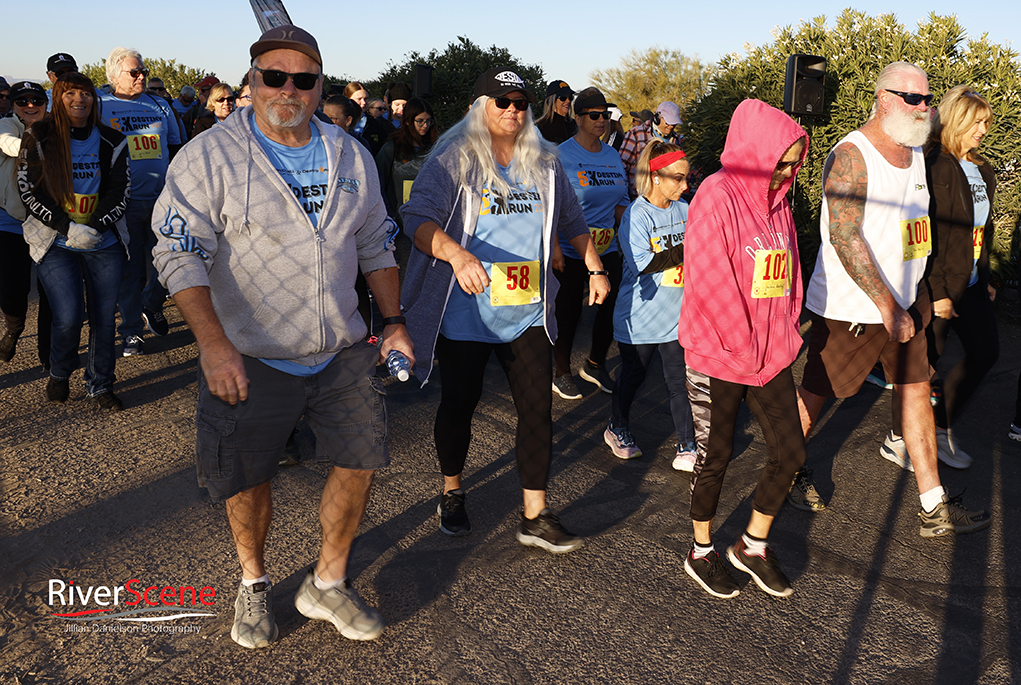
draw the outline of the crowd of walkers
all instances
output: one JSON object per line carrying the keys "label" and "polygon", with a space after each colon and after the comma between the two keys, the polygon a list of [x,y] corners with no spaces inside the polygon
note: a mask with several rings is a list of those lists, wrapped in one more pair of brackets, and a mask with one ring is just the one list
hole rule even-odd
{"label": "crowd of walkers", "polygon": [[[348,639],[369,640],[383,632],[383,616],[363,602],[347,577],[347,560],[377,470],[389,464],[386,411],[376,365],[403,355],[422,385],[438,376],[442,389],[433,432],[442,479],[437,507],[439,531],[455,537],[472,533],[465,468],[488,360],[495,355],[509,383],[517,415],[515,454],[522,490],[518,542],[562,554],[583,546],[546,501],[553,442],[552,401],[582,399],[570,360],[585,304],[595,309],[589,351],[577,375],[612,398],[602,438],[614,456],[627,460],[643,456],[629,426],[632,403],[659,353],[676,439],[672,467],[690,475],[692,542],[683,566],[698,586],[716,598],[732,598],[741,590],[712,538],[742,400],[763,429],[766,451],[746,531],[726,549],[726,558],[765,592],[783,598],[794,591],[767,539],[783,503],[811,512],[826,508],[806,468],[806,440],[826,398],[854,395],[878,361],[894,389],[893,418],[879,454],[916,475],[922,537],[977,531],[990,525],[989,513],[967,508],[941,486],[938,463],[966,469],[973,461],[954,441],[949,429],[999,355],[989,263],[995,176],[977,150],[993,118],[989,104],[968,85],[949,89],[935,109],[925,73],[907,62],[892,63],[877,76],[871,118],[836,144],[825,162],[818,260],[805,291],[789,192],[809,152],[809,135],[793,118],[759,100],[745,100],[733,111],[718,172],[704,179],[688,204],[690,168],[677,104],[662,101],[624,133],[621,111],[593,86],[577,92],[561,79],[549,82],[542,104],[513,68],[494,67],[479,76],[463,119],[440,133],[430,103],[399,82],[375,99],[359,81],[324,92],[321,54],[314,36],[295,26],[268,30],[250,47],[251,67],[238,90],[209,76],[172,97],[136,51],[116,47],[106,61],[108,92],[80,73],[72,56],[58,52],[47,63],[50,94],[35,82],[0,83],[0,168],[0,302],[6,322],[0,360],[10,362],[25,327],[33,263],[39,282],[38,350],[49,402],[66,403],[80,358],[81,322],[89,321],[84,391],[100,409],[122,410],[114,390],[117,333],[123,357],[144,353],[144,330],[161,337],[169,328],[163,309],[169,294],[196,338],[200,364],[196,452],[198,480],[226,509],[242,572],[231,635],[244,648],[263,648],[278,638],[264,548],[272,513],[271,483],[299,419],[310,424],[318,454],[333,463],[320,503],[322,550],[294,598],[302,615],[331,622]],[[942,381],[943,394],[932,403],[934,371],[951,329],[961,338],[965,356]],[[800,388],[791,370],[801,348],[802,307],[812,317],[807,362]],[[614,380],[606,363],[613,340],[622,361]],[[370,293],[381,321],[370,331]],[[1008,434],[1021,441],[1021,415]]]}

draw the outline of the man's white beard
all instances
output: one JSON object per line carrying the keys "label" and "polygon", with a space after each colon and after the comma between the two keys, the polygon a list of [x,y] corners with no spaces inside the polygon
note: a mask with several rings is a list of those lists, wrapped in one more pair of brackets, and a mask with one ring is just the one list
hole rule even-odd
{"label": "man's white beard", "polygon": [[928,112],[906,112],[894,107],[887,114],[881,121],[882,129],[896,144],[907,147],[918,147],[924,145],[928,139],[932,128],[931,118]]}
{"label": "man's white beard", "polygon": [[287,128],[297,127],[305,118],[306,103],[299,98],[281,95],[268,101],[265,110],[267,119],[272,125]]}

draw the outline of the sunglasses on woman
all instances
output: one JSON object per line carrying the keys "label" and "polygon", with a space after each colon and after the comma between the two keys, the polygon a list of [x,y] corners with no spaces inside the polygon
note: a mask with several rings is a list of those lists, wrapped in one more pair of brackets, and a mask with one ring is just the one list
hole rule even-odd
{"label": "sunglasses on woman", "polygon": [[278,70],[266,70],[256,67],[255,70],[262,74],[264,84],[271,88],[282,88],[288,80],[291,80],[297,90],[307,91],[314,89],[319,81],[319,74],[309,73],[290,73]]}
{"label": "sunglasses on woman", "polygon": [[16,106],[21,107],[26,107],[30,105],[35,106],[42,106],[47,103],[46,99],[31,97],[20,97],[13,101]]}
{"label": "sunglasses on woman", "polygon": [[917,93],[896,91],[888,89],[884,89],[885,91],[900,97],[910,106],[916,106],[923,102],[928,106],[932,102],[933,94],[923,95]]}
{"label": "sunglasses on woman", "polygon": [[225,102],[232,103],[232,104],[236,102],[236,97],[222,97],[214,100],[215,102],[221,104]]}
{"label": "sunglasses on woman", "polygon": [[495,97],[493,99],[497,108],[503,110],[507,109],[508,107],[512,105],[519,111],[525,111],[528,106],[528,101],[525,99],[513,99],[505,97]]}
{"label": "sunglasses on woman", "polygon": [[596,121],[601,118],[609,120],[612,114],[608,111],[603,111],[599,112],[594,111],[590,112],[584,112],[577,116],[588,116],[592,121]]}

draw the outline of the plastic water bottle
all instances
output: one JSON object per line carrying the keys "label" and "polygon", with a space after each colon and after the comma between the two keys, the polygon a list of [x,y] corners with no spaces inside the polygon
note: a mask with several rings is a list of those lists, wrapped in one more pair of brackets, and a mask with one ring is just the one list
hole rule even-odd
{"label": "plastic water bottle", "polygon": [[410,376],[410,363],[407,357],[400,351],[394,349],[387,355],[386,364],[389,372],[401,382],[406,382]]}

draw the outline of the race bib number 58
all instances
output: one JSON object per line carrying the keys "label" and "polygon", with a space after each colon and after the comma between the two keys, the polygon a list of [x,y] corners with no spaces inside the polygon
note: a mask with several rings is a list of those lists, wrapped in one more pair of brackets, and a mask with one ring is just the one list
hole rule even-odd
{"label": "race bib number 58", "polygon": [[530,261],[506,263],[494,263],[492,267],[490,289],[492,306],[512,306],[538,303],[542,300],[539,291],[540,264],[538,260]]}
{"label": "race bib number 58", "polygon": [[791,277],[789,266],[790,250],[761,250],[755,250],[755,262],[752,285],[752,298],[757,299],[783,297],[790,287]]}
{"label": "race bib number 58", "polygon": [[903,250],[903,261],[907,262],[919,258],[926,258],[931,252],[931,237],[929,217],[925,216],[919,218],[900,221]]}
{"label": "race bib number 58", "polygon": [[127,136],[128,147],[131,160],[154,159],[162,159],[161,142],[159,134],[132,134]]}

